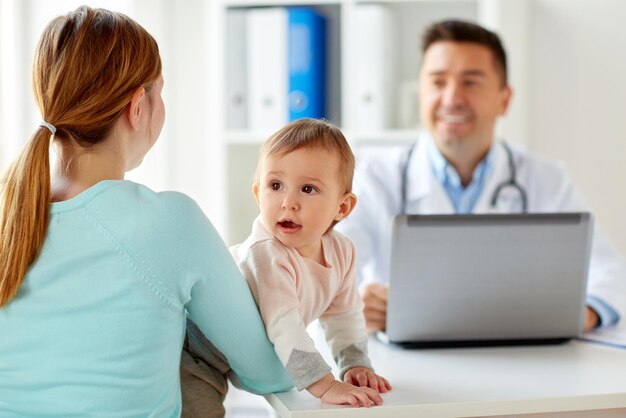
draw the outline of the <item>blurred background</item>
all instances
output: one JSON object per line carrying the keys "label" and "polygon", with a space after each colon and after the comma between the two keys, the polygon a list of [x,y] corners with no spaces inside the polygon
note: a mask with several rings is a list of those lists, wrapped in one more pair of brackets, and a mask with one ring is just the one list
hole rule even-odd
{"label": "blurred background", "polygon": [[[508,115],[499,123],[498,134],[510,142],[522,144],[538,155],[564,161],[573,180],[593,210],[597,222],[621,251],[626,254],[626,197],[620,182],[626,179],[626,49],[626,2],[619,0],[387,0],[310,0],[0,0],[0,172],[4,172],[41,120],[32,96],[30,68],[36,42],[45,25],[54,17],[84,4],[124,12],[142,24],[158,41],[163,59],[164,89],[167,117],[160,139],[140,167],[127,176],[156,190],[179,190],[196,199],[230,245],[246,237],[256,210],[250,191],[258,146],[277,126],[255,126],[249,117],[239,124],[230,113],[262,79],[249,77],[276,62],[254,61],[244,47],[253,29],[240,29],[242,14],[265,7],[310,6],[326,19],[325,65],[327,77],[323,88],[327,118],[341,126],[356,149],[414,141],[419,124],[416,96],[420,57],[419,36],[425,25],[442,18],[462,18],[476,21],[502,34],[510,65],[510,79],[515,95]],[[362,92],[363,85],[377,84],[387,95],[372,118],[364,109],[373,92]],[[259,404],[244,397],[230,412],[250,416],[267,414]],[[362,9],[374,5],[374,20],[360,20]]]}
{"label": "blurred background", "polygon": [[[586,198],[609,237],[626,253],[626,201],[619,182],[626,178],[626,125],[624,121],[626,94],[626,55],[623,51],[626,44],[626,2],[619,0],[405,0],[376,2],[389,8],[394,32],[388,42],[396,64],[391,71],[392,89],[397,92],[388,106],[402,121],[393,121],[389,129],[368,129],[355,120],[352,97],[357,94],[353,79],[368,69],[359,66],[354,57],[361,28],[348,19],[358,5],[371,2],[355,0],[324,0],[316,8],[328,18],[328,103],[329,119],[341,125],[354,143],[373,138],[379,143],[408,141],[415,137],[411,129],[397,130],[411,123],[418,110],[412,98],[416,88],[419,59],[419,35],[424,26],[436,18],[459,17],[478,21],[502,34],[509,57],[511,81],[515,94],[509,115],[501,122],[499,132],[510,142],[521,143],[537,154],[564,161],[578,188]],[[41,120],[32,97],[30,70],[34,48],[41,30],[50,19],[84,4],[121,11],[138,20],[158,40],[164,62],[166,121],[161,138],[142,166],[128,176],[157,190],[173,189],[188,193],[200,203],[229,244],[243,239],[255,210],[249,191],[258,145],[271,130],[240,130],[227,125],[225,112],[228,96],[226,60],[232,44],[226,22],[232,11],[262,6],[315,5],[315,1],[283,0],[105,0],[95,1],[55,0],[0,0],[0,170],[4,171]]]}

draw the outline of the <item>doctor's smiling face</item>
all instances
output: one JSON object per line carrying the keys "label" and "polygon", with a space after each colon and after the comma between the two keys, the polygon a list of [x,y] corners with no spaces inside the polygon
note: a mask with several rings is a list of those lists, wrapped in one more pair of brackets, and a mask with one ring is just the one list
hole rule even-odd
{"label": "doctor's smiling face", "polygon": [[471,42],[439,41],[430,45],[424,54],[420,75],[420,109],[422,122],[433,137],[441,153],[453,163],[464,162],[476,165],[486,154],[492,142],[496,119],[506,113],[511,95],[511,90],[504,80],[504,75],[491,50],[480,44]]}

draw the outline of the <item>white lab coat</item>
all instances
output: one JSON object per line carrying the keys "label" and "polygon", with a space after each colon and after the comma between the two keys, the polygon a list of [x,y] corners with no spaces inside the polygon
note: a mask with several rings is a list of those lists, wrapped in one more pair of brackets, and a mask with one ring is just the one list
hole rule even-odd
{"label": "white lab coat", "polygon": [[[389,278],[389,261],[392,218],[401,211],[401,178],[408,151],[408,146],[381,149],[359,160],[355,174],[354,191],[358,198],[357,206],[349,217],[335,227],[351,238],[356,245],[358,257],[357,272],[361,284],[372,282],[387,282]],[[574,188],[562,164],[549,161],[530,155],[520,146],[510,145],[517,171],[516,180],[527,191],[528,212],[564,212],[585,211],[589,210],[580,195]],[[623,318],[626,313],[626,261],[602,234],[596,221],[594,230],[588,287],[588,294],[599,298],[610,306]],[[408,165],[407,198],[407,214],[451,214],[455,211],[445,190],[433,173],[427,151],[432,138],[425,134],[420,137]],[[484,189],[475,206],[473,213],[521,213],[522,204],[519,192],[510,186],[502,189],[495,208],[491,208],[490,201],[497,186],[503,182],[509,180],[511,175],[506,152],[501,142],[495,141],[494,146],[491,174],[485,179]]]}

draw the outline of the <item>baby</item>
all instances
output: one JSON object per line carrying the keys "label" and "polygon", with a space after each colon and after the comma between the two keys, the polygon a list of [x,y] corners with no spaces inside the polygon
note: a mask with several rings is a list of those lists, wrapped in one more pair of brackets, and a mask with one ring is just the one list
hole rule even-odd
{"label": "baby", "polygon": [[[327,122],[311,119],[301,119],[287,125],[269,138],[263,145],[252,191],[260,208],[260,215],[254,222],[251,235],[241,244],[231,248],[231,252],[247,279],[277,353],[298,390],[306,389],[314,396],[327,403],[369,407],[382,404],[381,392],[387,392],[392,388],[387,380],[375,374],[367,355],[367,337],[361,302],[357,292],[355,271],[356,256],[353,244],[348,238],[332,230],[335,224],[348,216],[356,204],[356,197],[351,191],[354,168],[354,157],[345,138],[339,129]],[[316,319],[320,320],[333,355],[339,367],[342,381],[336,380],[306,331],[306,326]]]}

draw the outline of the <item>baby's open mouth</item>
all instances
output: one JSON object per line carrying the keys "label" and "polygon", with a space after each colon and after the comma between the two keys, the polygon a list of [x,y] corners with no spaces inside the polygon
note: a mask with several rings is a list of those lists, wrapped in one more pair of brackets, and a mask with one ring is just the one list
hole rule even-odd
{"label": "baby's open mouth", "polygon": [[291,221],[281,221],[277,223],[283,228],[290,229],[300,228],[299,227],[301,226]]}

